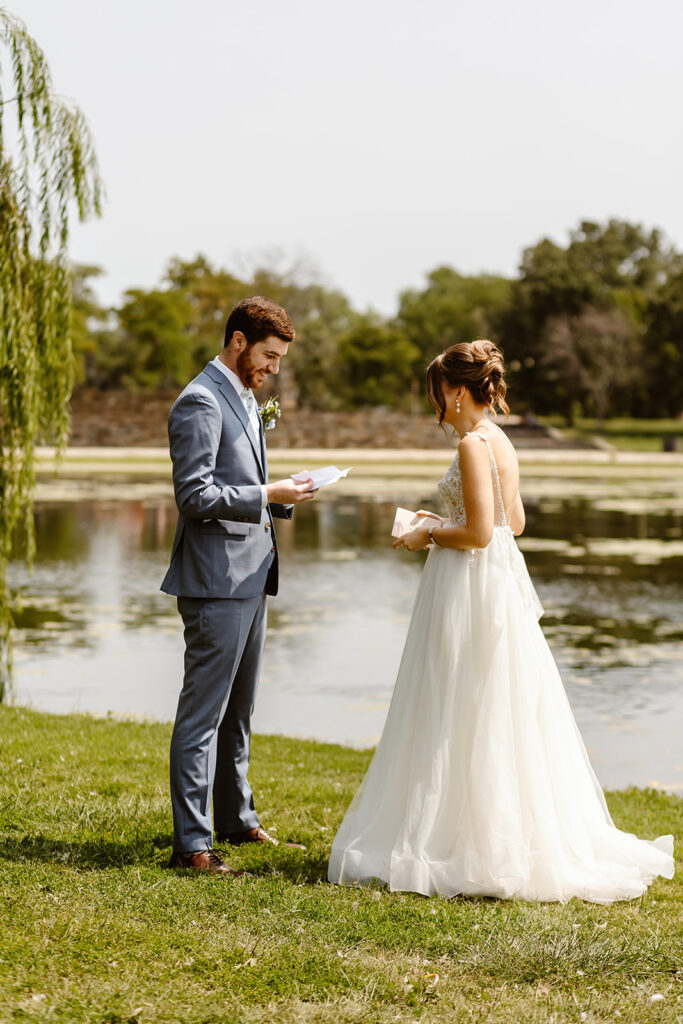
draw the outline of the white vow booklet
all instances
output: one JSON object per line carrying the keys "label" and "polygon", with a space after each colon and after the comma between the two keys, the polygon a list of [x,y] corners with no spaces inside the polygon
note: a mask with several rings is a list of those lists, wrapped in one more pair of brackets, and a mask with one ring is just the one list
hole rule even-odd
{"label": "white vow booklet", "polygon": [[352,467],[342,470],[338,469],[335,465],[317,469],[310,471],[303,471],[290,476],[297,484],[309,479],[313,480],[311,490],[316,490],[320,488],[337,482],[346,476]]}
{"label": "white vow booklet", "polygon": [[401,507],[397,507],[391,534],[394,538],[399,538],[425,521],[424,517],[418,516],[415,512]]}

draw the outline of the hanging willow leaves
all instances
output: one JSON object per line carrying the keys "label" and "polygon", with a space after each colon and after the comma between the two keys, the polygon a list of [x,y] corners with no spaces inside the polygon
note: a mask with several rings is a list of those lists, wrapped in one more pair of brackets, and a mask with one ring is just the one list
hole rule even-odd
{"label": "hanging willow leaves", "polygon": [[46,57],[18,18],[0,7],[0,645],[0,700],[9,679],[11,615],[6,573],[15,535],[21,535],[24,555],[30,562],[34,551],[33,502],[35,476],[34,447],[42,441],[64,448],[68,433],[68,404],[72,374],[70,327],[71,292],[67,255],[70,216],[73,210],[81,220],[100,212],[101,188],[93,144],[83,114],[54,93]]}

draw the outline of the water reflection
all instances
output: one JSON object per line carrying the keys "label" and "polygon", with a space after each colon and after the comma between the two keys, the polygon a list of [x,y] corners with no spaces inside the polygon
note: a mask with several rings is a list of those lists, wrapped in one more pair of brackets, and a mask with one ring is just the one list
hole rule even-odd
{"label": "water reflection", "polygon": [[[656,783],[683,790],[683,758],[676,743],[683,723],[683,670],[680,654],[683,626],[680,616],[683,581],[683,521],[674,504],[640,494],[619,505],[604,496],[560,498],[540,490],[527,504],[527,530],[520,542],[546,611],[542,625],[559,663],[571,701],[602,781],[607,785]],[[32,576],[19,564],[12,564],[11,581],[18,596],[15,701],[50,710],[83,710],[173,718],[182,668],[182,637],[174,600],[157,591],[166,568],[175,522],[175,508],[166,498],[155,496],[146,499],[42,503],[37,512],[38,555]],[[269,639],[254,728],[366,745],[375,742],[382,728],[423,558],[392,550],[389,534],[397,501],[343,497],[301,506],[293,522],[281,524],[278,531],[282,556],[281,593],[269,606]],[[436,507],[435,495],[425,492],[418,504]],[[415,494],[397,503],[418,505]]]}

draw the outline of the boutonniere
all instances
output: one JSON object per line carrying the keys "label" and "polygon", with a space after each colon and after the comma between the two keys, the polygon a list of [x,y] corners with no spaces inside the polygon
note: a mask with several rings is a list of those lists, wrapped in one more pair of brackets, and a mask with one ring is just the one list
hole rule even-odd
{"label": "boutonniere", "polygon": [[263,424],[264,430],[270,430],[275,428],[277,421],[282,415],[280,406],[278,400],[278,396],[271,396],[264,404],[259,407],[259,412]]}

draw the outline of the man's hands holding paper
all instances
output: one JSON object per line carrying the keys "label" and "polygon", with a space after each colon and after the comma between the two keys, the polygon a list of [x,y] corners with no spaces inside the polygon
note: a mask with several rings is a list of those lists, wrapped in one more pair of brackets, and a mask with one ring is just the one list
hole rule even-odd
{"label": "man's hands holding paper", "polygon": [[340,470],[335,466],[329,466],[309,471],[302,471],[293,475],[289,478],[272,483],[267,485],[268,500],[283,504],[296,504],[314,497],[320,488],[337,482],[348,474],[349,469]]}
{"label": "man's hands holding paper", "polygon": [[304,479],[299,482],[294,481],[291,477],[267,484],[268,501],[286,505],[291,505],[310,500],[317,494],[317,490],[312,488],[312,479],[304,474]]}
{"label": "man's hands holding paper", "polygon": [[309,481],[309,486],[315,490],[336,483],[341,479],[346,477],[351,467],[344,470],[340,470],[335,466],[327,466],[310,471],[304,471],[292,475],[292,480],[299,483]]}

